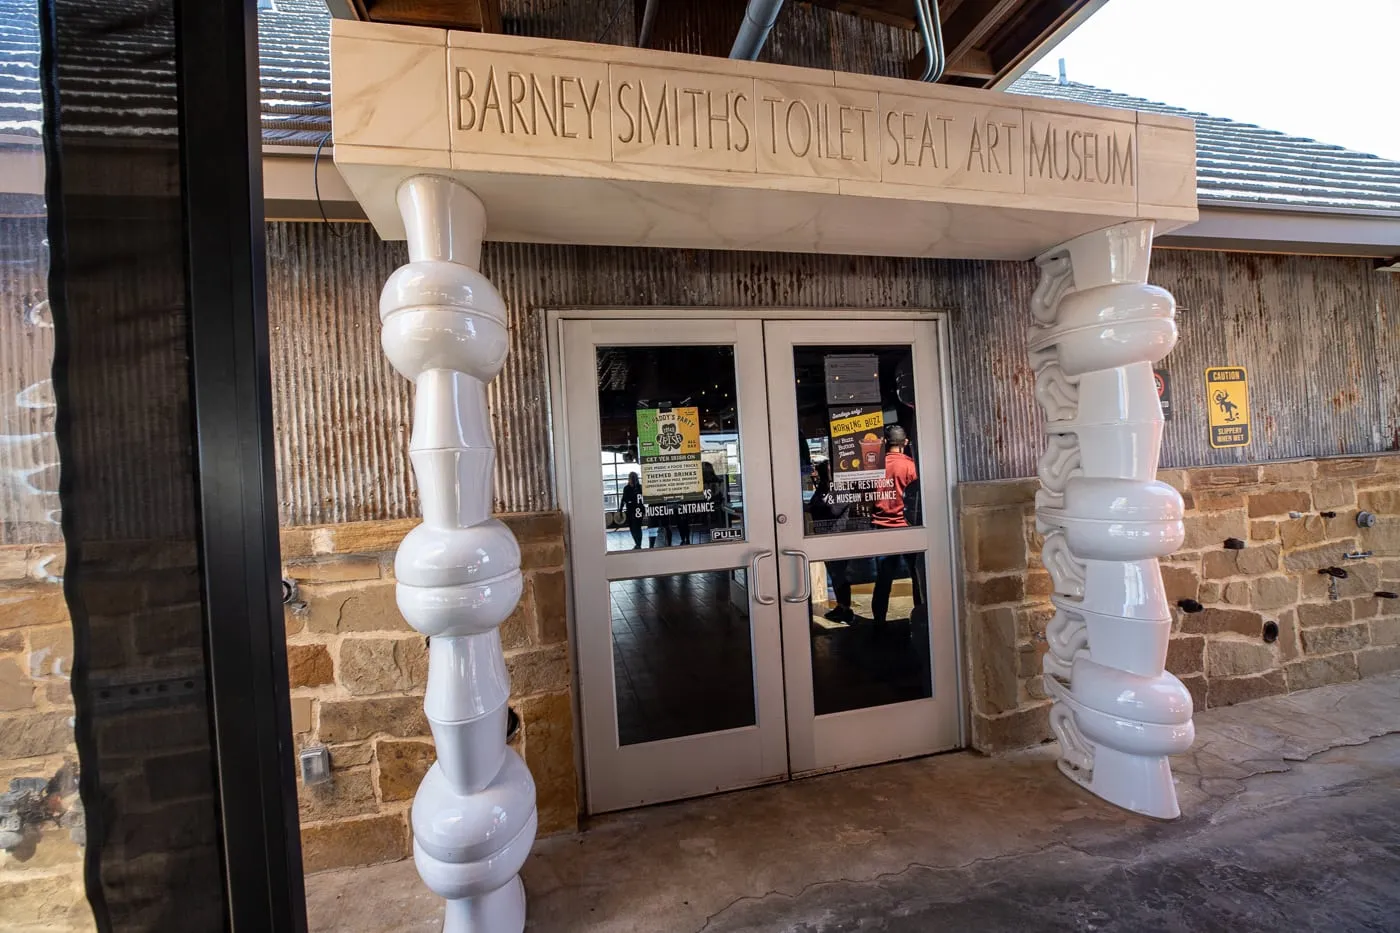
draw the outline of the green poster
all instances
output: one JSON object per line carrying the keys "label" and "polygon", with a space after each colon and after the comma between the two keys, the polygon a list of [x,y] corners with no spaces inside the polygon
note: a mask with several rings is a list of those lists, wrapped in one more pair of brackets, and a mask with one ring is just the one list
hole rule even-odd
{"label": "green poster", "polygon": [[683,500],[702,496],[704,492],[698,407],[637,409],[637,423],[643,497],[650,503]]}

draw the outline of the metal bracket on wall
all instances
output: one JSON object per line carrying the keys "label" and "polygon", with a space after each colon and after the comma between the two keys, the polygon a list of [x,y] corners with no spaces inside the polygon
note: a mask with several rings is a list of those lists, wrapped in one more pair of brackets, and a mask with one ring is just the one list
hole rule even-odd
{"label": "metal bracket on wall", "polygon": [[206,674],[202,669],[192,668],[185,673],[155,678],[127,678],[90,681],[90,689],[94,699],[94,706],[100,711],[126,711],[148,708],[157,708],[185,704],[192,696],[204,694]]}

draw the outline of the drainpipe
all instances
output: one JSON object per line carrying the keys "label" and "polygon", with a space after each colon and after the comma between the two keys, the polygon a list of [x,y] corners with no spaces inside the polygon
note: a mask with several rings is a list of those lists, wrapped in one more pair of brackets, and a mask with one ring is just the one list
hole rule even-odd
{"label": "drainpipe", "polygon": [[784,0],[749,0],[743,20],[730,53],[730,58],[756,60],[764,45],[782,7]]}
{"label": "drainpipe", "polygon": [[938,9],[937,0],[915,0],[915,10],[920,34],[923,42],[926,64],[919,80],[935,84],[943,75],[946,65],[946,56],[941,27],[941,16]]}
{"label": "drainpipe", "polygon": [[637,42],[638,48],[645,48],[649,43],[654,27],[655,17],[661,0],[646,0]]}

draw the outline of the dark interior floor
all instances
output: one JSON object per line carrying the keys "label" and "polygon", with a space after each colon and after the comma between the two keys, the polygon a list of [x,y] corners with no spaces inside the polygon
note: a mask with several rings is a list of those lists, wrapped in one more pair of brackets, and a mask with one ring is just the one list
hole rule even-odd
{"label": "dark interior floor", "polygon": [[919,612],[914,619],[891,619],[883,623],[860,624],[838,628],[823,628],[814,621],[811,638],[815,713],[819,715],[922,699],[931,695],[929,637],[926,613]]}
{"label": "dark interior floor", "polygon": [[[751,631],[743,582],[722,571],[614,581],[610,586],[617,717],[620,743],[626,745],[749,726],[756,722]],[[876,623],[870,617],[868,584],[854,593],[855,618],[845,623],[824,618],[834,602],[809,603],[815,714],[819,715],[907,701],[931,696],[928,613],[897,589],[890,601],[887,621]]]}
{"label": "dark interior floor", "polygon": [[617,581],[610,584],[614,664],[619,740],[624,745],[754,725],[756,721],[751,634],[746,601],[730,599],[730,572],[707,572]]}

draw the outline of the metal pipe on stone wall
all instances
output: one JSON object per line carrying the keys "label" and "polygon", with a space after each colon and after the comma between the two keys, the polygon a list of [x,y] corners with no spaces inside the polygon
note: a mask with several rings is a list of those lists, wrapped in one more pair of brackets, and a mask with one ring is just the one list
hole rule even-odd
{"label": "metal pipe on stone wall", "polygon": [[756,60],[765,44],[783,5],[783,0],[749,0],[744,16],[730,53],[730,58]]}
{"label": "metal pipe on stone wall", "polygon": [[1164,427],[1152,369],[1176,344],[1175,303],[1168,291],[1147,284],[1153,229],[1151,221],[1135,221],[1084,235],[1036,259],[1043,275],[1031,302],[1036,323],[1027,335],[1037,400],[1045,410],[1048,443],[1037,470],[1043,487],[1036,493],[1036,526],[1044,537],[1042,560],[1053,580],[1055,614],[1048,626],[1043,678],[1053,702],[1049,722],[1060,744],[1060,771],[1093,793],[1124,808],[1164,819],[1180,815],[1167,756],[1188,750],[1194,739],[1191,696],[1185,686],[1164,668],[1172,622],[1158,560],[1179,548],[1184,537],[1182,496],[1155,478]]}
{"label": "metal pipe on stone wall", "polygon": [[392,273],[381,296],[382,346],[393,367],[416,384],[410,456],[418,482],[424,521],[405,536],[395,558],[397,604],[408,624],[430,639],[425,709],[438,757],[422,781],[411,808],[416,866],[428,887],[447,901],[443,933],[521,933],[525,923],[525,894],[518,876],[538,829],[534,782],[521,757],[506,745],[510,685],[498,629],[516,606],[522,591],[519,547],[508,527],[493,518],[491,482],[495,453],[486,401],[486,384],[500,372],[508,350],[506,308],[495,288],[478,270],[485,227],[485,208],[472,192],[446,177],[425,175],[405,180],[396,197],[406,225],[410,262]]}

